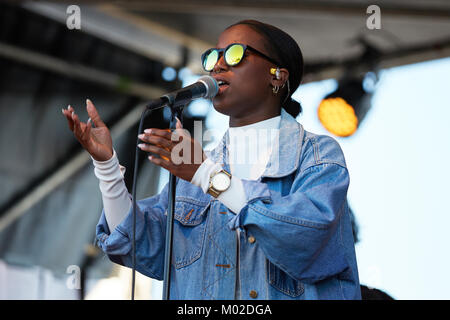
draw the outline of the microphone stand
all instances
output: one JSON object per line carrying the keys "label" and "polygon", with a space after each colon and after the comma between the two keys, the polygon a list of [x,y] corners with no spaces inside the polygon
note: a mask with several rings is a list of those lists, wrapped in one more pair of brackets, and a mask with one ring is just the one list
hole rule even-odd
{"label": "microphone stand", "polygon": [[[138,131],[140,135],[143,128],[143,120],[146,112],[158,109],[169,105],[171,112],[170,131],[176,129],[177,117],[183,125],[182,112],[186,103],[196,97],[200,94],[204,97],[209,97],[217,95],[218,87],[216,82],[211,76],[206,76],[207,79],[200,79],[201,85],[192,85],[189,90],[182,89],[169,93],[147,105],[145,110],[141,117]],[[171,263],[173,244],[173,230],[176,189],[176,177],[170,172],[169,185],[169,193],[165,244],[163,297],[163,300],[169,300],[170,294]],[[133,179],[133,225],[132,248],[132,300],[134,300],[135,277],[136,265],[136,188],[139,149],[138,151],[139,138],[136,145],[135,169]],[[206,86],[206,95],[204,92]]]}
{"label": "microphone stand", "polygon": [[[166,230],[165,248],[164,269],[163,300],[169,300],[170,292],[170,277],[172,252],[173,234],[173,221],[175,204],[176,178],[172,173],[170,173],[169,184],[169,191],[168,208]],[[182,112],[185,105],[178,102],[175,102],[174,95],[168,95],[164,97],[153,101],[147,105],[143,113],[142,113],[138,131],[138,134],[142,133],[143,129],[144,119],[147,112],[168,106],[169,106],[171,111],[170,130],[176,129],[176,119],[178,118],[182,124],[183,123]],[[139,152],[139,148],[137,146],[139,143],[139,138],[136,144],[136,150],[134,170],[133,180],[132,199],[133,216],[132,227],[132,279],[131,300],[134,300],[135,292],[136,253],[136,209],[137,205],[136,196],[136,190]]]}
{"label": "microphone stand", "polygon": [[[169,179],[169,187],[168,193],[169,197],[168,202],[167,218],[166,231],[165,248],[163,288],[163,300],[169,300],[170,294],[171,261],[173,245],[173,230],[175,205],[176,189],[176,177],[170,172]],[[183,124],[182,114],[183,106],[173,107],[173,105],[170,105],[171,113],[170,131],[176,128],[176,117],[180,120],[181,124]]]}

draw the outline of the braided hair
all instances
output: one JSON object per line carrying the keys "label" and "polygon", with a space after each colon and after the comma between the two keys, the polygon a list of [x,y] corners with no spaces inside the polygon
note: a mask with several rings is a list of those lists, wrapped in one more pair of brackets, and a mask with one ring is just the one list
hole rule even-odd
{"label": "braided hair", "polygon": [[266,40],[264,45],[270,56],[280,63],[280,67],[286,68],[289,72],[289,77],[287,83],[286,95],[283,99],[282,106],[287,112],[295,118],[301,113],[302,109],[300,103],[292,99],[292,95],[300,84],[303,76],[303,55],[297,43],[289,34],[274,26],[254,20],[242,20],[228,27],[227,29],[237,25],[247,25],[260,34]]}

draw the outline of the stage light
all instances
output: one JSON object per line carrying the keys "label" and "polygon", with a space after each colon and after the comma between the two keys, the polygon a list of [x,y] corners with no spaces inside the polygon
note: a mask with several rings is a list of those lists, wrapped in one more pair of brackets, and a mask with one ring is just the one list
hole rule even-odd
{"label": "stage light", "polygon": [[369,72],[365,77],[361,78],[352,77],[343,79],[339,81],[338,88],[333,92],[327,95],[320,103],[318,109],[318,117],[323,126],[331,133],[340,137],[347,137],[353,135],[356,131],[370,108],[370,101],[377,82],[376,74]]}
{"label": "stage light", "polygon": [[323,126],[330,132],[335,135],[343,137],[349,136],[353,134],[356,130],[358,126],[358,119],[354,111],[353,107],[346,102],[343,98],[339,97],[330,97],[323,100],[322,101],[319,106],[318,113],[319,118]]}
{"label": "stage light", "polygon": [[168,67],[164,68],[161,75],[164,80],[170,82],[175,80],[177,75],[177,71],[173,68],[171,67]]}

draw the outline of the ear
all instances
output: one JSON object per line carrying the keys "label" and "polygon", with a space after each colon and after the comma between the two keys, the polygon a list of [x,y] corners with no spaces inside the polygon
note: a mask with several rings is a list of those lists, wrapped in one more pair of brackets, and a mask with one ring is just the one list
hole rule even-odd
{"label": "ear", "polygon": [[276,75],[271,73],[272,77],[271,80],[271,84],[274,88],[276,86],[281,87],[286,83],[289,77],[289,72],[287,69],[283,68],[279,68],[279,76],[277,79]]}

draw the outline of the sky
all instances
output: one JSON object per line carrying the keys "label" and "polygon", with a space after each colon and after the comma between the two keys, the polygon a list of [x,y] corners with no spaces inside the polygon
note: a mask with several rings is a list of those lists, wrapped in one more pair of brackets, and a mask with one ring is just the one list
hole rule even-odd
{"label": "sky", "polygon": [[[450,195],[449,183],[450,179],[450,99],[448,93],[450,89],[450,58],[446,58],[382,70],[372,101],[372,106],[355,134],[346,138],[335,137],[324,129],[317,118],[317,107],[324,96],[337,88],[337,82],[333,79],[301,85],[292,97],[301,102],[304,111],[297,119],[307,131],[333,136],[343,149],[350,175],[350,184],[348,192],[348,201],[355,215],[359,230],[359,241],[356,245],[358,268],[361,283],[384,291],[396,299],[450,299],[450,294],[447,289],[450,285],[450,236],[450,209],[446,202]],[[190,104],[188,112],[207,112],[206,126],[217,130],[220,136],[227,128],[227,117],[218,113],[203,99]],[[183,85],[194,82],[197,77],[187,75]],[[162,186],[167,180],[165,173],[160,181]],[[212,142],[206,149],[214,147]]]}

